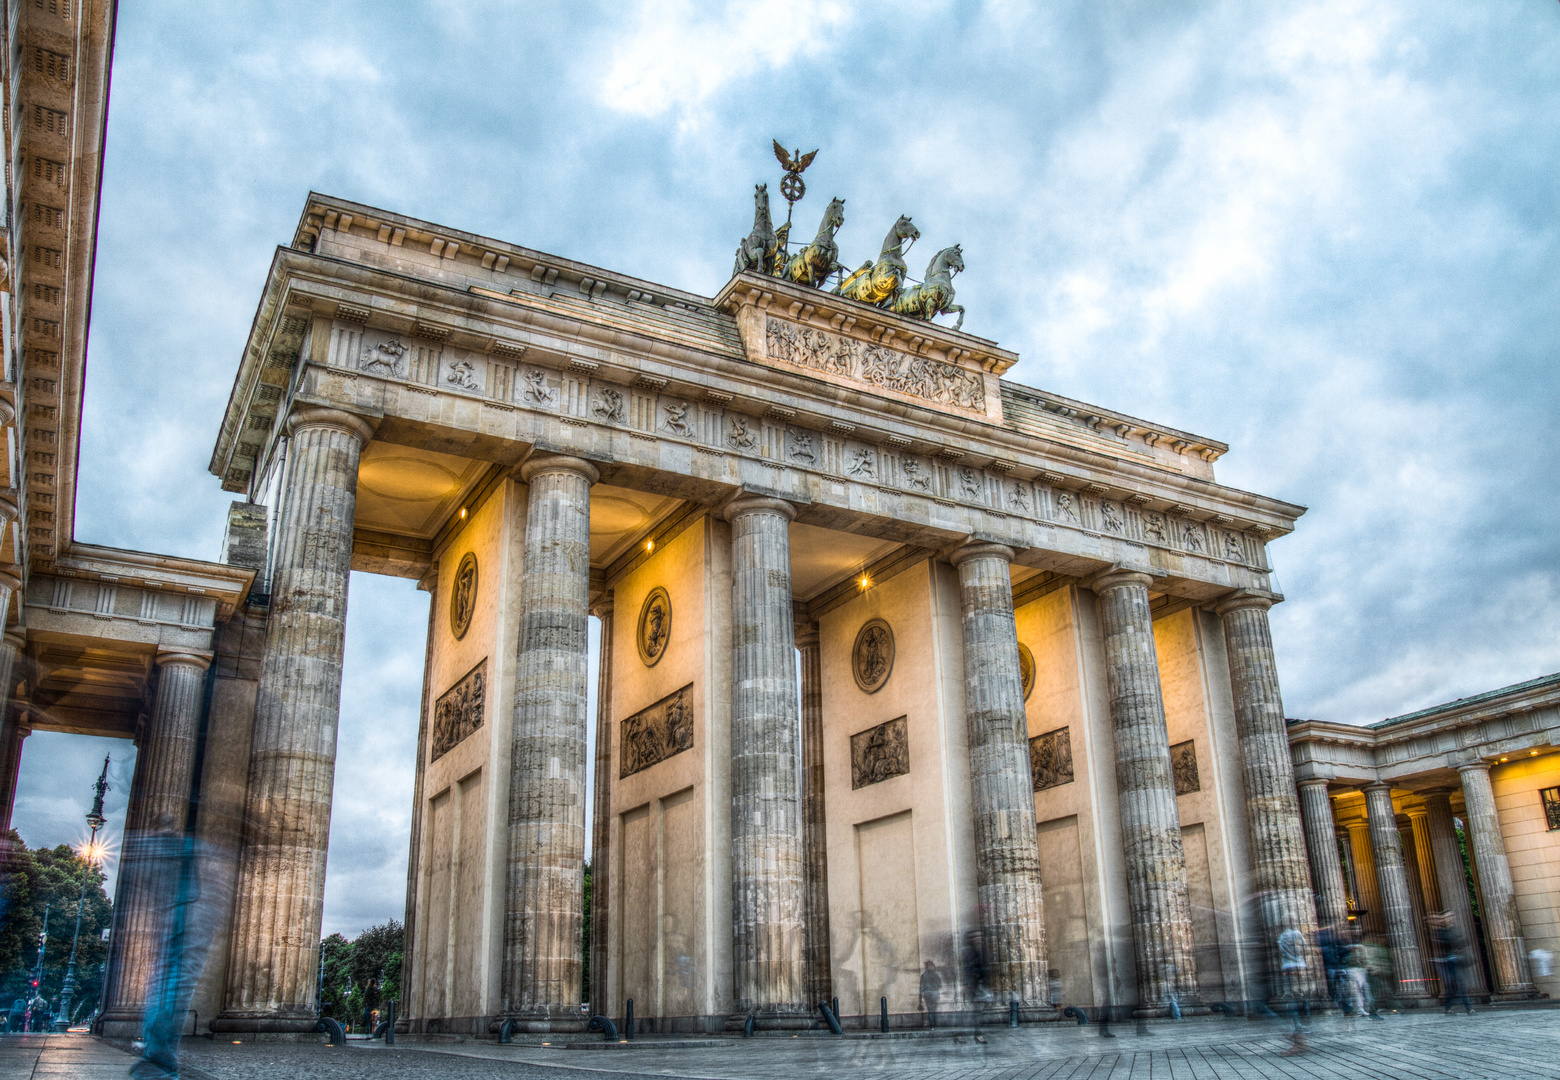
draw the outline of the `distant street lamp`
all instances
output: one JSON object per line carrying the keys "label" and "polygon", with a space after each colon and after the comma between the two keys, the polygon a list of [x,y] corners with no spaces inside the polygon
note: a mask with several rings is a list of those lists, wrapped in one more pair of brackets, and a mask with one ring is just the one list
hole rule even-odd
{"label": "distant street lamp", "polygon": [[103,813],[103,798],[109,786],[106,777],[110,759],[106,756],[102,772],[94,785],[95,797],[91,810],[86,817],[92,834],[82,854],[84,863],[82,885],[79,899],[71,951],[67,971],[61,992],[60,1009],[53,1026],[56,1032],[64,1032],[69,1028],[76,978],[75,973],[76,957],[85,897],[92,867],[100,855],[96,838],[106,819]]}

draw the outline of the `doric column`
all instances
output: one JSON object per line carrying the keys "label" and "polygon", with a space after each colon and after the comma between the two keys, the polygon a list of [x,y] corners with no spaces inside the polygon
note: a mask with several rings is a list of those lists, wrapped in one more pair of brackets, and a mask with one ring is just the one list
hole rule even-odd
{"label": "doric column", "polygon": [[133,816],[136,836],[127,835],[120,867],[123,883],[117,892],[115,940],[117,959],[105,998],[104,1022],[138,1025],[145,1010],[151,979],[168,959],[164,954],[166,918],[176,894],[184,837],[189,816],[197,744],[209,657],[197,654],[164,651],[155,657],[159,669],[155,709],[138,751],[144,759],[136,791],[140,805]]}
{"label": "doric column", "polygon": [[1483,994],[1488,990],[1483,964],[1479,960],[1478,932],[1473,916],[1466,871],[1456,833],[1449,792],[1430,792],[1425,797],[1427,834],[1442,908],[1450,913],[1465,947],[1468,960],[1463,969],[1469,993]]}
{"label": "doric column", "polygon": [[1368,823],[1361,819],[1352,819],[1344,827],[1353,865],[1355,911],[1361,930],[1379,934],[1385,934],[1385,923],[1382,917],[1382,905],[1378,889]]}
{"label": "doric column", "polygon": [[1245,798],[1245,814],[1252,858],[1252,882],[1262,914],[1272,975],[1279,975],[1277,940],[1287,929],[1299,930],[1310,947],[1311,956],[1304,991],[1308,997],[1323,995],[1325,978],[1315,947],[1317,912],[1307,854],[1268,619],[1271,598],[1255,593],[1231,597],[1216,608],[1222,622],[1231,679]]}
{"label": "doric column", "polygon": [[607,998],[609,956],[609,919],[611,856],[611,781],[614,591],[609,589],[597,602],[592,611],[600,620],[600,633],[595,746],[591,866],[592,870],[590,979],[589,998],[596,1013],[607,1013],[611,1007]]}
{"label": "doric column", "polygon": [[1489,946],[1493,992],[1504,995],[1530,996],[1537,993],[1530,975],[1520,917],[1489,773],[1490,765],[1484,761],[1458,767],[1465,803],[1466,836],[1474,858],[1481,894],[1481,910]]}
{"label": "doric column", "polygon": [[[13,689],[17,679],[16,666],[24,645],[24,637],[18,632],[6,632],[0,642],[0,859],[4,856],[3,845],[10,829],[23,742],[31,730],[24,725],[24,715],[14,700]],[[9,583],[0,583],[0,588],[10,589]],[[6,591],[7,602],[10,594]]]}
{"label": "doric column", "polygon": [[788,526],[796,511],[789,502],[755,495],[741,495],[725,506],[733,544],[731,775],[733,870],[734,981],[737,1011],[777,1014],[808,1013],[806,977],[802,959],[804,891],[803,846],[798,748],[799,706],[797,693]]}
{"label": "doric column", "polygon": [[296,411],[288,422],[291,440],[284,481],[284,500],[273,560],[270,611],[258,685],[245,812],[245,835],[239,865],[224,1012],[213,1020],[214,1031],[313,1031],[316,1020],[316,980],[340,699],[343,649],[359,455],[373,431],[361,417],[335,410],[310,408]]}
{"label": "doric column", "polygon": [[1404,855],[1389,785],[1378,781],[1365,786],[1364,792],[1373,859],[1384,924],[1400,996],[1409,998],[1427,996],[1427,980],[1413,913]]}
{"label": "doric column", "polygon": [[1104,638],[1118,791],[1135,950],[1140,1012],[1151,1015],[1167,1014],[1172,997],[1183,1007],[1197,1001],[1197,984],[1184,851],[1178,813],[1147,588],[1153,579],[1142,573],[1118,570],[1093,580]]}
{"label": "doric column", "polygon": [[600,474],[587,460],[560,455],[536,454],[523,465],[520,476],[529,486],[519,607],[520,621],[513,710],[503,1009],[506,1014],[544,1026],[560,1020],[579,1020],[585,824],[588,653],[590,489]]}
{"label": "doric column", "polygon": [[796,644],[801,656],[802,800],[804,868],[804,962],[806,969],[807,1002],[815,1003],[832,999],[832,983],[827,860],[820,638],[818,623],[814,622],[797,627]]}
{"label": "doric column", "polygon": [[964,690],[971,771],[978,905],[988,988],[1002,1004],[1014,1000],[1023,1005],[1045,1005],[1050,1001],[1041,879],[1020,660],[1013,609],[1010,563],[1016,552],[1000,544],[971,542],[956,550],[950,558],[959,571],[964,654]]}
{"label": "doric column", "polygon": [[1308,779],[1299,783],[1298,788],[1318,917],[1324,925],[1337,925],[1346,921],[1348,913],[1346,887],[1338,851],[1337,829],[1328,792],[1328,782],[1324,779]]}

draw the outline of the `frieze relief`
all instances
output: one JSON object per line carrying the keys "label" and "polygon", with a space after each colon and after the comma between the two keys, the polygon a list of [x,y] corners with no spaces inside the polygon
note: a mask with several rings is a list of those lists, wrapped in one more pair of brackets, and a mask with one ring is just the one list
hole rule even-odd
{"label": "frieze relief", "polygon": [[438,699],[435,706],[430,761],[436,761],[481,727],[484,722],[486,682],[486,658]]}
{"label": "frieze relief", "polygon": [[620,778],[631,776],[693,747],[693,684],[690,683],[645,709],[623,720],[620,725]]}
{"label": "frieze relief", "polygon": [[907,717],[902,716],[852,735],[850,740],[852,779],[852,789],[859,789],[908,773],[910,769],[908,744]]}
{"label": "frieze relief", "polygon": [[979,374],[946,362],[848,338],[824,330],[767,317],[765,329],[765,348],[770,358],[950,406],[985,412],[985,383]]}
{"label": "frieze relief", "polygon": [[1028,741],[1034,791],[1039,791],[1073,782],[1075,778],[1069,731],[1066,727],[1033,737]]}
{"label": "frieze relief", "polygon": [[1174,785],[1177,796],[1189,794],[1200,790],[1200,782],[1194,740],[1190,740],[1170,746],[1170,755]]}

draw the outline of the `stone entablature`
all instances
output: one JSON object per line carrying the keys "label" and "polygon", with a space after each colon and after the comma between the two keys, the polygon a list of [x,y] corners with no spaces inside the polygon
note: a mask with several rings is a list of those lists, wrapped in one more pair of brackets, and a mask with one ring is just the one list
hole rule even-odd
{"label": "stone entablature", "polygon": [[1546,752],[1560,745],[1560,673],[1364,727],[1316,721],[1289,722],[1288,733],[1297,779],[1327,779],[1347,784],[1380,781],[1398,783],[1414,778],[1433,781],[1462,765],[1536,751]]}

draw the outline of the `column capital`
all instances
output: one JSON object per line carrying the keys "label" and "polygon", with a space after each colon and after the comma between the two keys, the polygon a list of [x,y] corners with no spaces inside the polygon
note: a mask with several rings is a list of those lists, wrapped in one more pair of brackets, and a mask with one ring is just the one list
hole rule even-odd
{"label": "column capital", "polygon": [[820,641],[820,633],[818,621],[798,622],[795,626],[795,644],[798,649],[804,649],[818,646]]}
{"label": "column capital", "polygon": [[209,668],[213,657],[203,654],[179,650],[161,650],[156,654],[155,661],[159,667],[175,665],[193,666],[203,671]]}
{"label": "column capital", "polygon": [[615,604],[615,589],[608,589],[591,604],[589,610],[590,614],[600,618],[610,617],[613,613]]}
{"label": "column capital", "polygon": [[1297,788],[1319,787],[1326,793],[1329,789],[1330,781],[1326,778],[1321,778],[1313,777],[1301,779],[1297,781]]}
{"label": "column capital", "polygon": [[1385,791],[1390,795],[1391,789],[1391,785],[1384,781],[1377,779],[1361,786],[1362,792],[1369,793],[1373,791]]}
{"label": "column capital", "polygon": [[1121,587],[1140,586],[1146,589],[1153,584],[1153,576],[1145,572],[1127,569],[1118,565],[1105,570],[1088,581],[1087,586],[1097,594]]}
{"label": "column capital", "polygon": [[1488,774],[1491,768],[1492,763],[1482,760],[1476,760],[1470,762],[1455,766],[1460,776],[1472,772],[1481,772]]}
{"label": "column capital", "polygon": [[26,643],[26,637],[23,631],[17,629],[15,630],[9,630],[4,633],[4,642],[18,651],[24,650]]}
{"label": "column capital", "polygon": [[[21,567],[13,565],[8,567],[0,568],[0,587],[8,588],[14,592],[19,589],[22,583],[19,571]],[[0,522],[0,528],[4,523]]]}
{"label": "column capital", "polygon": [[599,479],[599,469],[590,461],[574,456],[542,452],[532,454],[520,467],[519,474],[522,481],[529,484],[535,476],[545,473],[567,473],[583,476],[589,484],[595,484]]}
{"label": "column capital", "polygon": [[749,514],[767,512],[784,516],[788,522],[795,519],[797,512],[796,505],[782,498],[754,493],[743,492],[737,495],[727,502],[722,510],[722,516],[729,522],[733,522],[738,518]]}
{"label": "column capital", "polygon": [[971,539],[949,554],[949,560],[955,567],[959,567],[966,561],[977,558],[997,558],[1006,563],[1011,563],[1018,553],[1013,547],[994,542]]}
{"label": "column capital", "polygon": [[12,487],[0,488],[0,527],[16,520],[19,515],[18,499],[19,495],[18,491]]}
{"label": "column capital", "polygon": [[[9,426],[13,423],[16,417],[15,408],[10,401],[0,398],[0,427]],[[14,386],[8,383],[0,384],[0,389],[8,389],[14,393]]]}
{"label": "column capital", "polygon": [[1238,610],[1255,609],[1266,612],[1274,605],[1274,598],[1269,594],[1243,588],[1234,592],[1217,603],[1214,609],[1215,613],[1221,617]]}
{"label": "column capital", "polygon": [[370,440],[377,425],[376,421],[340,409],[306,406],[293,409],[287,421],[287,433],[295,435],[303,430],[319,428],[341,431],[352,436],[358,440],[360,448]]}

